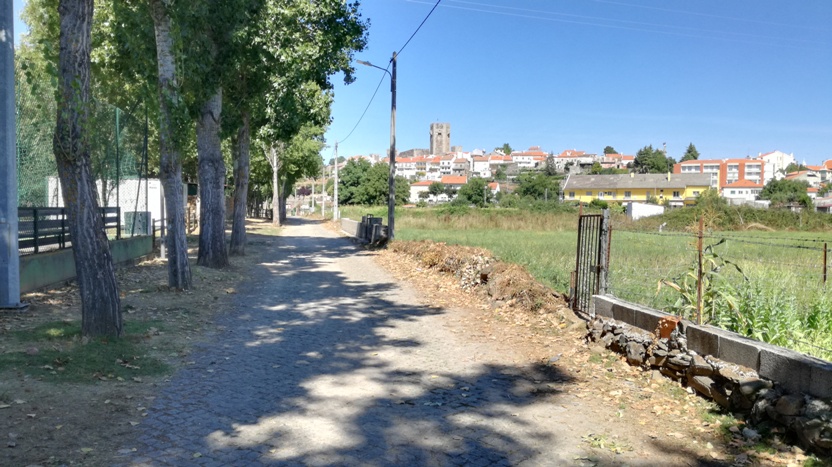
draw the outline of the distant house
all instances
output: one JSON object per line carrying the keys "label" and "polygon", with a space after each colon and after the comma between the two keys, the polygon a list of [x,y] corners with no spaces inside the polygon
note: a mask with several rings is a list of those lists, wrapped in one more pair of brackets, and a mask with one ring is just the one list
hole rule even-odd
{"label": "distant house", "polygon": [[711,176],[707,174],[639,174],[630,173],[621,175],[569,175],[563,187],[563,201],[578,201],[584,203],[588,203],[595,199],[618,203],[645,202],[651,197],[661,202],[667,202],[672,206],[680,206],[693,204],[700,193],[711,187]]}
{"label": "distant house", "polygon": [[436,182],[430,181],[420,181],[410,184],[410,192],[409,201],[412,203],[416,203],[421,200],[420,193],[427,193],[431,184]]}
{"label": "distant house", "polygon": [[630,167],[634,162],[635,156],[630,155],[616,154],[606,154],[598,160],[602,168],[606,168],[623,169]]}
{"label": "distant house", "polygon": [[514,151],[511,155],[513,162],[517,163],[518,167],[522,169],[531,169],[540,168],[545,165],[547,154],[538,146],[533,146],[525,151]]}
{"label": "distant house", "polygon": [[595,154],[587,154],[585,151],[573,150],[565,150],[551,160],[556,171],[561,172],[580,173],[589,169],[595,163],[597,158]]}
{"label": "distant house", "polygon": [[500,183],[496,182],[492,182],[488,184],[488,186],[493,196],[494,195],[495,195],[501,191]]}
{"label": "distant house", "polygon": [[813,170],[809,169],[786,174],[785,179],[787,180],[791,180],[807,182],[811,187],[819,187],[821,182],[820,175],[819,173]]}
{"label": "distant house", "polygon": [[747,202],[756,201],[764,186],[762,183],[757,183],[747,180],[739,180],[723,186],[720,192],[721,196],[725,198],[733,204],[739,204]]}
{"label": "distant house", "polygon": [[472,158],[471,171],[472,175],[484,178],[490,178],[492,173],[491,168],[488,157],[482,156],[476,156]]}
{"label": "distant house", "polygon": [[441,183],[447,188],[449,187],[453,189],[458,190],[467,184],[468,180],[467,176],[446,175],[441,178]]}

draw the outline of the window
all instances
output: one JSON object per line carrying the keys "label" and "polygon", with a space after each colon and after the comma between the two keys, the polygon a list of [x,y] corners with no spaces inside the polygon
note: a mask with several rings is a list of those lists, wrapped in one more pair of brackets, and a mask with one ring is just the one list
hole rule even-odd
{"label": "window", "polygon": [[569,193],[569,197],[570,199],[574,199],[575,197],[575,193],[574,191],[570,191]]}
{"label": "window", "polygon": [[624,196],[626,198],[631,198],[632,196],[632,195],[631,191],[625,191]]}
{"label": "window", "polygon": [[678,191],[673,191],[673,197],[675,198],[679,198],[680,196],[680,192]]}
{"label": "window", "polygon": [[591,191],[587,191],[586,194],[586,196],[590,197],[592,196],[592,192]]}
{"label": "window", "polygon": [[598,193],[598,197],[599,199],[603,199],[604,197],[604,193],[603,191],[599,191]]}
{"label": "window", "polygon": [[695,196],[699,196],[700,192],[698,191],[693,191],[693,195]]}
{"label": "window", "polygon": [[615,198],[615,196],[614,192],[613,192],[609,191],[611,192],[606,192],[606,196],[610,198]]}
{"label": "window", "polygon": [[735,190],[730,190],[729,194],[734,195],[735,193],[736,195]]}

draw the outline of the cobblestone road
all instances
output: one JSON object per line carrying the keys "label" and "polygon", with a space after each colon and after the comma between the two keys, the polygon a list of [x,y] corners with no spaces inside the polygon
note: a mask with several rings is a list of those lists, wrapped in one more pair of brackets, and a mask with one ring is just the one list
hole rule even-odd
{"label": "cobblestone road", "polygon": [[592,423],[567,398],[553,404],[554,394],[540,393],[541,384],[562,378],[551,370],[515,366],[508,355],[449,331],[445,323],[448,311],[424,307],[410,288],[394,283],[367,254],[313,222],[295,221],[267,250],[258,269],[237,296],[234,308],[220,319],[218,334],[194,351],[192,364],[177,372],[148,409],[148,415],[139,426],[135,443],[122,448],[134,451],[118,460],[118,465],[191,465],[204,466],[237,465],[574,465],[583,463],[580,437]]}

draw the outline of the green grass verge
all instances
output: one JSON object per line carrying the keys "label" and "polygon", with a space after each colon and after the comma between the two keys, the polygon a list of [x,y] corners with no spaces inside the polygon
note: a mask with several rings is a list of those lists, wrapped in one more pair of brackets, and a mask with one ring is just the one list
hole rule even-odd
{"label": "green grass verge", "polygon": [[157,358],[149,355],[147,343],[153,330],[163,329],[160,321],[126,322],[124,336],[119,339],[98,338],[85,343],[81,339],[80,322],[74,321],[45,323],[32,329],[18,331],[8,334],[9,344],[14,347],[26,346],[28,349],[0,354],[0,371],[18,371],[46,381],[61,382],[93,382],[103,379],[128,380],[134,378],[164,374],[170,371],[169,366]]}

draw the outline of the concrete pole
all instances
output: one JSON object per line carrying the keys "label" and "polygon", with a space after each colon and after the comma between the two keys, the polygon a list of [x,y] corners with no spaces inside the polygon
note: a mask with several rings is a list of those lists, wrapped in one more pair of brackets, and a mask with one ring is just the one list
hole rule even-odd
{"label": "concrete pole", "polygon": [[333,217],[336,221],[340,219],[339,204],[339,184],[338,151],[338,143],[336,140],[335,147],[335,172],[333,210]]}
{"label": "concrete pole", "polygon": [[391,93],[391,118],[389,167],[388,188],[388,237],[391,241],[394,237],[395,196],[396,152],[396,101],[397,55],[394,51],[392,56]]}
{"label": "concrete pole", "polygon": [[15,154],[16,142],[15,102],[14,53],[13,0],[0,0],[0,214],[0,309],[18,309],[26,307],[20,301],[20,273],[19,268],[17,194],[17,171]]}

